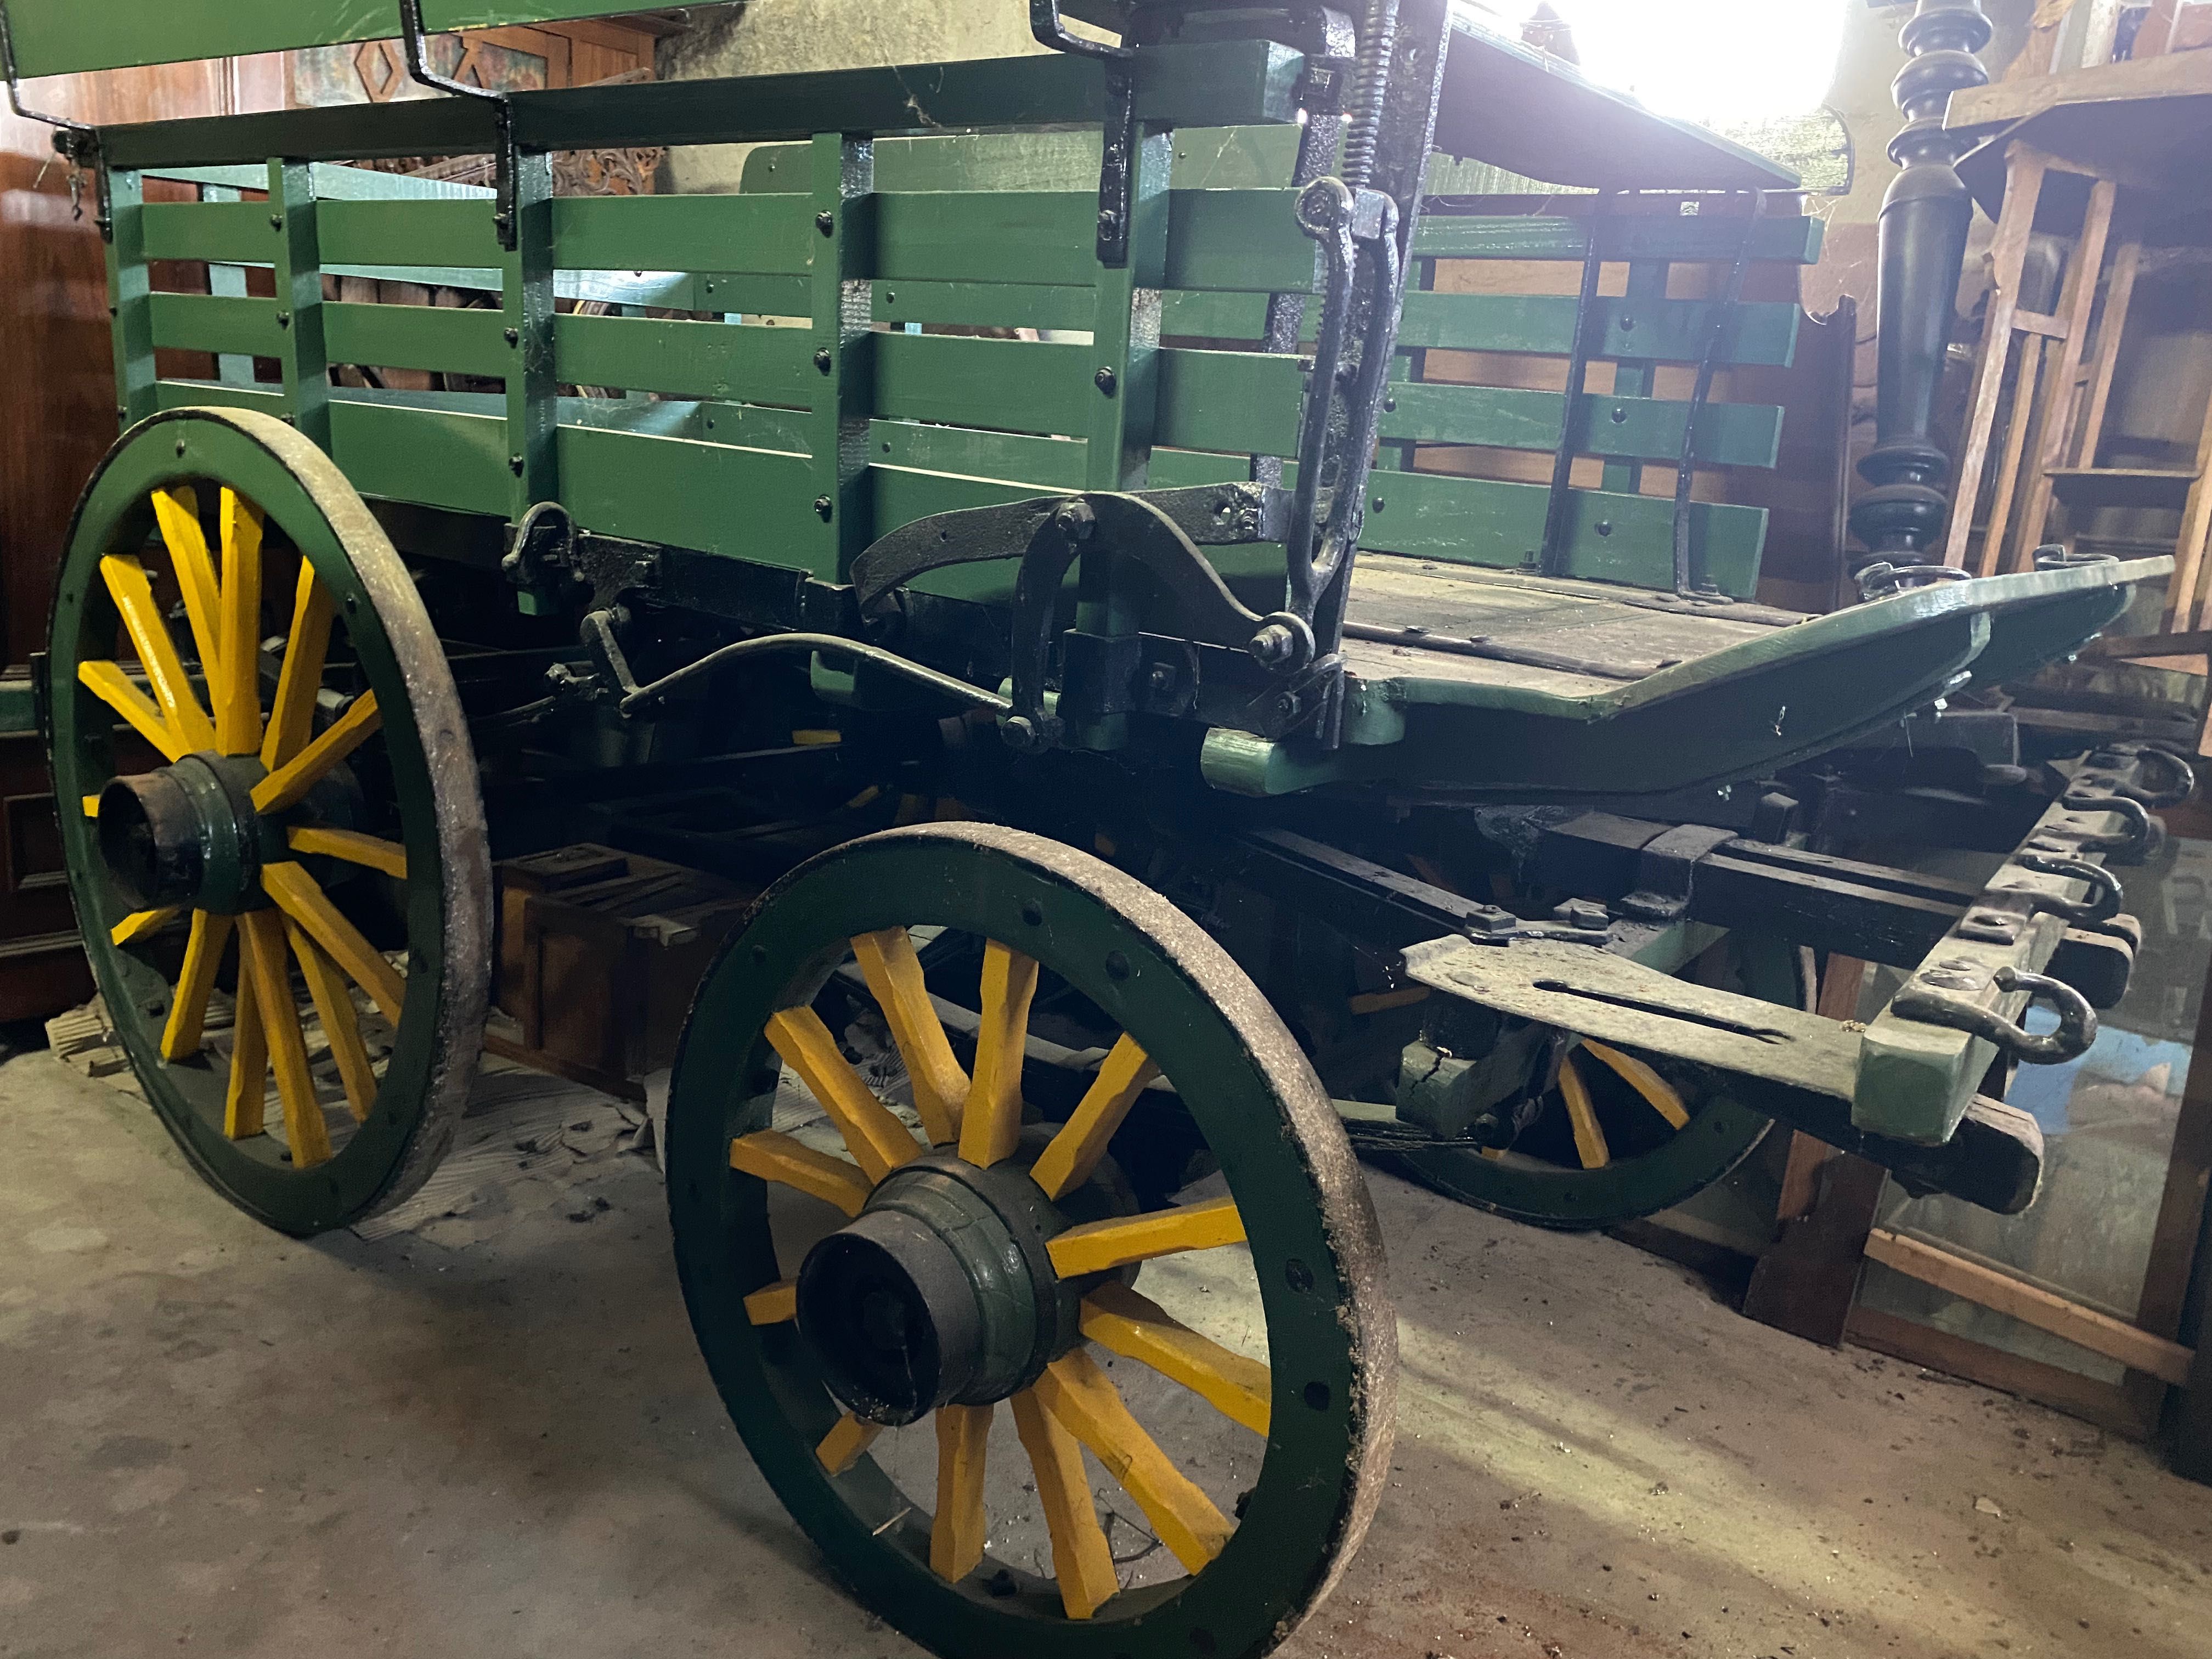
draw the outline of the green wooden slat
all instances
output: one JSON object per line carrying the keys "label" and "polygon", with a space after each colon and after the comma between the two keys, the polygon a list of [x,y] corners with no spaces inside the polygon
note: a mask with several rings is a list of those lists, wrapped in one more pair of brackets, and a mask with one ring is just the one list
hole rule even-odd
{"label": "green wooden slat", "polygon": [[465,413],[333,398],[330,406],[332,455],[362,495],[507,519],[513,480],[509,467],[506,420],[497,415]]}
{"label": "green wooden slat", "polygon": [[[880,280],[874,284],[874,319],[880,322],[1089,331],[1095,319],[1095,297],[1087,288],[1014,283],[984,283]],[[1234,304],[1238,296],[1225,296]]]}
{"label": "green wooden slat", "polygon": [[[1377,471],[1370,478],[1371,498],[1363,542],[1364,550],[1494,568],[1518,568],[1528,564],[1542,538],[1549,489],[1543,485],[1425,472]],[[1672,587],[1672,501],[1668,498],[1571,490],[1564,538],[1569,576],[1664,589]],[[1689,514],[1693,572],[1736,598],[1753,597],[1765,532],[1767,509],[1695,501]],[[1188,487],[1243,478],[1243,457],[1162,449],[1154,451],[1152,482],[1158,488]]]}
{"label": "green wooden slat", "polygon": [[821,388],[806,334],[795,329],[677,320],[562,315],[554,323],[557,376],[563,383],[684,396],[811,408]]}
{"label": "green wooden slat", "polygon": [[498,266],[500,257],[490,202],[481,200],[425,200],[418,201],[331,201],[319,209],[322,258],[327,264],[426,266]]}
{"label": "green wooden slat", "polygon": [[[1572,296],[1413,292],[1407,294],[1399,340],[1401,349],[1442,349],[1565,356],[1571,350],[1576,301]],[[1638,304],[1619,297],[1598,301],[1594,357],[1634,357],[1661,362],[1696,362],[1702,352],[1717,302],[1662,300]],[[1164,295],[1163,328],[1167,334],[1229,340],[1259,340],[1264,325],[1265,301],[1257,295],[1176,292]],[[1802,309],[1790,301],[1741,303],[1735,322],[1719,344],[1715,361],[1724,365],[1788,366],[1794,359]],[[1314,339],[1319,319],[1310,315],[1304,337]]]}
{"label": "green wooden slat", "polygon": [[[1047,131],[1006,133],[957,133],[935,137],[885,138],[876,145],[877,185],[885,191],[937,191],[978,190],[1079,191],[1095,186],[1100,160],[1100,135],[1090,131]],[[1180,126],[1176,132],[1171,185],[1177,190],[1275,188],[1287,185],[1294,167],[1301,132],[1292,125],[1224,127]],[[748,194],[790,190],[804,176],[803,146],[763,145],[746,156],[740,188]]]}
{"label": "green wooden slat", "polygon": [[[396,34],[396,8],[375,0],[15,0],[9,9],[21,72],[29,76],[286,50]],[[599,16],[610,9],[599,0],[424,0],[424,27],[433,32]]]}
{"label": "green wooden slat", "polygon": [[[274,258],[274,238],[267,205],[258,203],[148,203],[141,209],[146,257],[152,259],[204,260],[222,263],[270,264]],[[262,174],[262,188],[266,188],[266,169],[257,169]]]}
{"label": "green wooden slat", "polygon": [[1159,416],[1154,441],[1182,448],[1281,456],[1295,453],[1304,382],[1297,359],[1257,353],[1170,349],[1160,352]]}
{"label": "green wooden slat", "polygon": [[275,301],[269,299],[158,293],[148,296],[154,343],[159,346],[265,357],[276,357],[281,344]]}
{"label": "green wooden slat", "polygon": [[1097,392],[1091,380],[1091,348],[1075,343],[1005,341],[951,336],[888,333],[873,337],[876,356],[873,414],[878,416],[1042,434],[1074,434],[1086,432]]}
{"label": "green wooden slat", "polygon": [[248,386],[208,381],[163,380],[154,383],[149,413],[182,408],[208,406],[251,409],[280,416],[285,412],[286,400],[280,388],[274,386]]}
{"label": "green wooden slat", "polygon": [[1296,191],[1287,190],[1179,191],[1173,191],[1164,285],[1177,289],[1270,293],[1307,289],[1314,286],[1316,245],[1298,228],[1295,216]]}
{"label": "green wooden slat", "polygon": [[[657,435],[677,435],[802,456],[807,454],[806,412],[711,401],[691,405],[682,432],[662,432]],[[636,430],[641,423],[635,411],[665,411],[686,406],[666,402],[639,404],[623,400],[563,400],[562,422],[579,422],[582,417],[569,409],[573,402],[595,412],[604,407],[606,417],[593,424],[610,424]]]}
{"label": "green wooden slat", "polygon": [[811,306],[809,283],[805,276],[717,271],[703,274],[692,280],[692,293],[684,300],[667,299],[653,302],[669,308],[805,319]]}
{"label": "green wooden slat", "polygon": [[[1565,398],[1561,393],[1526,389],[1442,384],[1399,386],[1381,419],[1383,439],[1549,452],[1559,447]],[[1654,460],[1680,458],[1687,404],[1668,400],[1584,394],[1570,441],[1577,453]],[[1698,424],[1696,457],[1705,465],[1772,467],[1778,457],[1782,410],[1772,405],[1708,404]]]}
{"label": "green wooden slat", "polygon": [[431,370],[504,379],[512,368],[512,352],[503,338],[501,313],[486,309],[332,301],[324,307],[327,354],[331,362],[374,367]]}
{"label": "green wooden slat", "polygon": [[[1429,348],[1565,356],[1571,350],[1577,302],[1573,296],[1414,293],[1407,295],[1399,339],[1401,348]],[[1720,305],[1710,301],[1603,298],[1595,307],[1593,357],[1698,362]],[[1714,361],[1727,365],[1786,366],[1793,360],[1802,310],[1795,302],[1744,302],[1718,343]]]}
{"label": "green wooden slat", "polygon": [[1035,491],[1085,487],[1087,441],[1080,439],[988,432],[966,428],[878,419],[871,424],[870,459],[876,466],[1016,482]]}
{"label": "green wooden slat", "polygon": [[1097,206],[1095,190],[1091,194],[1012,191],[879,194],[876,198],[878,246],[874,274],[885,279],[961,282],[1009,281],[1089,288],[1091,283]]}
{"label": "green wooden slat", "polygon": [[804,197],[694,195],[560,198],[554,206],[556,264],[567,270],[661,270],[799,275],[809,271],[814,216]]}
{"label": "green wooden slat", "polygon": [[[1419,257],[1521,259],[1582,259],[1588,247],[1589,220],[1549,217],[1460,216],[1425,214],[1416,233],[1414,252]],[[1690,262],[1733,260],[1742,245],[1746,223],[1743,219],[1638,216],[1607,220],[1601,245],[1606,259],[1655,259]],[[1759,220],[1753,241],[1754,257],[1759,260],[1810,264],[1819,260],[1825,222],[1816,218],[1774,216]]]}
{"label": "green wooden slat", "polygon": [[558,434],[563,500],[580,526],[599,532],[802,568],[810,568],[805,549],[821,544],[820,526],[812,508],[811,464],[803,456],[738,448],[720,444],[563,425]]}
{"label": "green wooden slat", "polygon": [[[455,199],[491,199],[495,193],[490,187],[339,164],[318,162],[312,168],[315,195],[324,200]],[[234,165],[198,167],[147,167],[145,176],[238,189],[264,191],[268,182],[264,166]]]}

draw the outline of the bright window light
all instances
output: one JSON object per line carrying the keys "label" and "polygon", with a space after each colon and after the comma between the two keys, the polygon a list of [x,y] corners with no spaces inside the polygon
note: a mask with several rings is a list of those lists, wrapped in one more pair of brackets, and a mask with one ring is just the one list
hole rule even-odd
{"label": "bright window light", "polygon": [[[1850,0],[1550,0],[1552,10],[1570,26],[1583,73],[1593,81],[1631,94],[1655,112],[1724,127],[1808,114],[1826,101],[1838,60]],[[1508,33],[1538,9],[1539,0],[1477,0],[1463,8],[1473,22]]]}

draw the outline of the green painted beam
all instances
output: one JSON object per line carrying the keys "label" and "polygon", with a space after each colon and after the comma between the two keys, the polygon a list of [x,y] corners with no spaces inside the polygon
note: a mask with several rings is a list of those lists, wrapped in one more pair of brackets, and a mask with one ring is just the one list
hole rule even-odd
{"label": "green painted beam", "polygon": [[501,313],[486,309],[333,301],[324,307],[326,350],[331,362],[371,367],[441,371],[504,380],[513,369],[512,351],[502,337]]}
{"label": "green painted beam", "polygon": [[1076,343],[1007,341],[953,336],[888,333],[876,336],[873,415],[885,419],[921,421],[1040,434],[1074,434],[1087,432],[1093,403],[1099,395],[1091,380],[1091,348]]}
{"label": "green painted beam", "polygon": [[[1562,393],[1527,389],[1432,383],[1401,385],[1386,404],[1380,428],[1382,439],[1550,452],[1560,447],[1565,400]],[[1586,394],[1577,400],[1577,416],[1566,438],[1577,453],[1648,460],[1672,460],[1680,455],[1688,406],[1686,403],[1637,397]],[[1698,422],[1696,459],[1705,465],[1772,467],[1777,462],[1783,410],[1772,405],[1713,403],[1707,405]]]}
{"label": "green painted beam", "polygon": [[275,358],[281,346],[276,303],[272,299],[162,293],[155,293],[147,297],[155,346]]}
{"label": "green painted beam", "polygon": [[[1590,221],[1577,218],[1425,214],[1415,234],[1416,257],[1516,260],[1583,259],[1587,251]],[[1607,260],[1732,261],[1743,244],[1746,225],[1742,218],[1657,216],[1620,216],[1605,221],[1600,247]],[[1756,260],[1810,264],[1819,260],[1825,222],[1816,218],[1775,216],[1758,221],[1753,240]]]}
{"label": "green painted beam", "polygon": [[[563,149],[760,142],[807,137],[826,119],[856,133],[900,134],[946,128],[1097,125],[1106,116],[1105,70],[1097,60],[1049,55],[940,64],[588,88],[520,94],[508,100],[517,138],[526,149]],[[273,155],[332,161],[486,152],[493,147],[495,114],[487,100],[449,97],[194,118],[102,130],[112,166],[199,167],[257,161]],[[1139,117],[1167,126],[1291,121],[1304,58],[1279,45],[1246,41],[1168,46],[1145,53],[1136,68]]]}
{"label": "green painted beam", "polygon": [[[76,0],[13,0],[9,9],[20,70],[27,77],[178,62],[396,36],[397,6],[389,0],[100,0],[90,5]],[[423,0],[424,25],[432,32],[601,16],[622,9],[600,0]]]}
{"label": "green painted beam", "polygon": [[[881,322],[1088,331],[1095,320],[1096,296],[1091,289],[1064,285],[1048,286],[1025,283],[943,282],[891,279],[874,283],[874,318]],[[1220,296],[1233,306],[1245,296]],[[1265,301],[1255,302],[1263,312]]]}
{"label": "green painted beam", "polygon": [[709,399],[810,408],[821,394],[821,378],[812,364],[809,337],[801,330],[704,322],[563,314],[555,320],[556,357],[559,380],[568,385],[603,386]]}
{"label": "green painted beam", "polygon": [[319,209],[324,258],[332,264],[451,266],[499,265],[501,255],[495,228],[493,204],[486,200],[331,201]]}

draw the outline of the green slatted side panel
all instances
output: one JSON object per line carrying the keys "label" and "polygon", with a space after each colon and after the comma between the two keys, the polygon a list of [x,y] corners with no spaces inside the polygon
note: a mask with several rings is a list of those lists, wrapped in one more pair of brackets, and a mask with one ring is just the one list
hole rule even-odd
{"label": "green slatted side panel", "polygon": [[[808,426],[826,392],[808,332],[818,237],[813,198],[779,174],[775,191],[737,196],[562,199],[553,205],[555,256],[565,295],[611,292],[721,320],[562,314],[553,331],[558,380],[621,393],[642,410],[687,409],[683,432],[621,430],[623,417],[591,415],[586,440],[563,403],[562,495],[592,528],[720,550],[733,535],[726,503],[744,499],[744,555],[836,574],[811,516]],[[1091,193],[1061,187],[907,189],[989,178],[994,137],[908,141],[878,175],[864,291],[876,324],[864,374],[840,376],[852,414],[871,418],[869,533],[880,535],[937,501],[1079,486],[1091,477],[1084,435],[1097,428],[1104,349],[1083,342],[1100,319]],[[1244,477],[1250,456],[1291,453],[1304,387],[1298,362],[1253,350],[1269,294],[1310,287],[1314,248],[1295,227],[1290,191],[1264,182],[1290,153],[1278,134],[1250,155],[1178,147],[1164,236],[1146,277],[1160,294],[1152,484]],[[1671,463],[1681,447],[1685,405],[1649,395],[1653,365],[1695,362],[1717,314],[1711,302],[1668,298],[1647,284],[1595,309],[1593,355],[1632,364],[1608,396],[1413,381],[1399,386],[1382,422],[1386,468],[1435,447],[1551,451],[1565,440],[1607,462],[1606,489],[1577,492],[1568,517],[1568,567],[1577,574],[1664,585],[1670,503],[1637,493],[1644,463]],[[332,447],[366,491],[505,517],[510,504],[496,412],[342,399],[334,406]],[[337,168],[345,189],[317,203],[321,267],[496,293],[501,260],[486,198],[374,198],[374,178]],[[1368,546],[1492,566],[1525,563],[1542,531],[1544,488],[1420,471],[1379,475]],[[346,302],[322,307],[330,362],[498,380],[513,359],[498,309]],[[1408,297],[1401,341],[1413,374],[1431,349],[1566,355],[1577,325],[1571,297],[1416,292]],[[140,221],[148,258],[266,267],[280,235],[265,203],[147,204]],[[148,310],[155,344],[267,360],[284,343],[274,302],[231,295],[159,294]],[[1592,232],[1584,219],[1428,218],[1416,246],[1419,258],[1579,261]],[[1742,223],[1653,216],[1602,225],[1603,252],[1646,270],[1732,256]],[[1753,591],[1765,516],[1759,509],[1702,503],[1692,514],[1692,561],[1728,592]],[[1778,448],[1779,410],[1714,403],[1698,423],[1698,459],[1706,467],[1771,466]],[[1797,307],[1754,302],[1736,307],[1716,349],[1723,364],[1786,365],[1796,345]],[[1755,227],[1760,259],[1816,258],[1819,222],[1772,216]],[[1046,331],[1042,341],[922,332],[944,328]],[[1065,159],[1010,177],[1023,184],[1061,185]]]}

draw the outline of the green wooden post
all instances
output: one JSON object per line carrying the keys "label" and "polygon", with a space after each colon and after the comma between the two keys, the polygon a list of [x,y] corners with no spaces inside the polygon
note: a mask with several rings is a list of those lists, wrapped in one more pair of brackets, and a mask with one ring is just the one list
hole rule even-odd
{"label": "green wooden post", "polygon": [[[1629,301],[1660,301],[1666,299],[1670,266],[1664,261],[1638,261],[1631,264],[1626,293]],[[1655,384],[1656,364],[1650,360],[1616,359],[1613,394],[1623,397],[1650,397]],[[1603,470],[1602,489],[1614,493],[1640,493],[1644,466],[1638,461],[1607,461]],[[1626,348],[1631,337],[1625,327],[1616,331],[1616,338],[1601,343],[1605,346]],[[1579,388],[1570,388],[1569,420],[1572,419],[1573,393]],[[1625,315],[1624,323],[1635,319],[1633,310]]]}
{"label": "green wooden post", "polygon": [[501,289],[505,339],[510,367],[504,378],[508,464],[513,477],[508,521],[517,525],[534,504],[559,499],[556,436],[558,404],[554,337],[555,291],[551,161],[549,154],[524,152],[517,161],[515,247],[503,254]]}
{"label": "green wooden post", "polygon": [[815,233],[810,236],[813,363],[818,383],[806,424],[816,493],[813,510],[821,525],[815,568],[823,580],[843,580],[850,563],[873,539],[868,447],[875,375],[872,321],[875,219],[872,141],[835,132],[815,135],[809,151]]}
{"label": "green wooden post", "polygon": [[155,360],[152,333],[149,274],[144,252],[143,181],[137,171],[116,171],[108,175],[112,229],[106,250],[118,425],[125,428],[156,412]]}
{"label": "green wooden post", "polygon": [[[245,270],[241,265],[210,263],[207,267],[210,295],[228,297],[246,297],[247,290]],[[251,355],[222,352],[216,356],[217,379],[226,385],[250,386],[254,383],[254,362]],[[200,188],[200,199],[204,203],[235,203],[242,200],[242,191],[237,188],[207,184]]]}
{"label": "green wooden post", "polygon": [[[1086,430],[1085,488],[1095,491],[1140,490],[1147,483],[1158,405],[1160,324],[1170,216],[1169,186],[1173,162],[1172,134],[1143,129],[1133,161],[1133,196],[1128,260],[1124,267],[1096,267],[1091,418]],[[1109,635],[1132,633],[1139,626],[1133,599],[1109,559],[1087,555],[1080,562],[1078,626],[1088,632]]]}
{"label": "green wooden post", "polygon": [[330,445],[329,377],[324,333],[323,297],[316,203],[311,165],[277,158],[269,162],[269,198],[277,322],[280,329],[280,360],[289,421],[306,436],[327,450]]}

